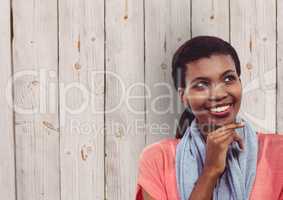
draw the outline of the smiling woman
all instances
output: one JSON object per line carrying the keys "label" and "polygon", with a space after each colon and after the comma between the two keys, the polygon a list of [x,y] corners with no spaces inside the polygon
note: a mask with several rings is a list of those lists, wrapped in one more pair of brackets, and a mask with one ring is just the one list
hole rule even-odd
{"label": "smiling woman", "polygon": [[146,147],[140,156],[138,180],[136,195],[136,200],[161,200],[165,199],[174,200],[202,200],[206,199],[222,200],[273,199],[271,200],[283,199],[283,162],[277,162],[279,158],[283,158],[283,151],[279,149],[283,144],[283,137],[276,135],[268,135],[255,132],[249,122],[239,115],[242,96],[241,72],[239,58],[234,48],[228,43],[217,37],[201,36],[192,39],[183,44],[175,53],[172,64],[172,76],[180,98],[186,109],[181,117],[176,134],[176,139],[165,139]]}
{"label": "smiling woman", "polygon": [[[232,58],[230,55],[219,55],[215,54],[207,58],[202,58],[191,62],[186,65],[187,71],[186,70],[187,92],[181,92],[182,100],[186,107],[190,107],[192,111],[198,120],[198,124],[205,125],[212,125],[221,126],[233,122],[240,108],[242,88],[239,76],[236,71],[236,68]],[[203,130],[203,133],[208,132]]]}

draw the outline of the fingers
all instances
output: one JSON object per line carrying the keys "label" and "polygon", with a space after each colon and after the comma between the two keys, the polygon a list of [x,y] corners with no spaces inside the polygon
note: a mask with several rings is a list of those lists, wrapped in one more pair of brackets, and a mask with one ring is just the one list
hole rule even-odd
{"label": "fingers", "polygon": [[244,145],[243,140],[240,135],[236,133],[235,129],[244,127],[245,125],[242,123],[233,123],[224,126],[208,134],[207,139],[207,141],[211,142],[211,143],[224,149],[227,149],[230,144],[234,141],[238,142],[239,145],[242,150],[244,149]]}
{"label": "fingers", "polygon": [[242,151],[244,148],[244,144],[243,140],[239,134],[235,133],[231,135],[232,136],[228,138],[227,141],[227,145],[228,145],[232,143],[234,141],[238,142],[239,145]]}
{"label": "fingers", "polygon": [[207,139],[217,145],[221,145],[221,146],[226,148],[230,144],[234,141],[238,142],[239,145],[242,150],[244,149],[244,145],[243,140],[239,134],[238,134],[234,131],[227,131],[227,130],[223,132],[222,131],[221,135],[215,138],[211,137],[208,137]]}
{"label": "fingers", "polygon": [[229,130],[233,130],[239,128],[241,128],[245,126],[243,123],[233,123],[226,125],[216,130],[222,131]]}
{"label": "fingers", "polygon": [[228,130],[234,130],[232,131],[233,133],[232,137],[231,135],[232,138],[233,139],[229,141],[229,145],[230,144],[234,141],[237,141],[239,145],[242,150],[244,149],[244,144],[243,140],[241,136],[235,132],[235,129],[244,127],[245,126],[243,122],[239,123],[230,124],[225,127],[227,131]]}
{"label": "fingers", "polygon": [[228,147],[228,145],[229,145],[234,141],[238,142],[239,145],[242,150],[244,149],[244,143],[242,137],[234,131],[232,132],[230,132],[224,136],[220,138],[217,138],[216,142],[226,147]]}
{"label": "fingers", "polygon": [[232,133],[232,131],[230,130],[226,130],[220,131],[220,130],[213,133],[214,132],[212,132],[207,135],[214,139],[221,138],[223,136],[229,134],[227,133]]}
{"label": "fingers", "polygon": [[234,134],[234,136],[233,140],[238,142],[239,145],[242,150],[244,149],[244,143],[242,137],[238,134]]}
{"label": "fingers", "polygon": [[224,133],[220,136],[216,138],[212,138],[215,142],[216,143],[222,143],[228,139],[232,137],[233,133],[232,131],[226,131],[221,133]]}
{"label": "fingers", "polygon": [[216,138],[221,137],[226,134],[227,134],[227,132],[233,131],[238,128],[241,128],[245,126],[243,123],[231,123],[233,124],[226,125],[208,134],[208,136],[209,136],[216,139]]}

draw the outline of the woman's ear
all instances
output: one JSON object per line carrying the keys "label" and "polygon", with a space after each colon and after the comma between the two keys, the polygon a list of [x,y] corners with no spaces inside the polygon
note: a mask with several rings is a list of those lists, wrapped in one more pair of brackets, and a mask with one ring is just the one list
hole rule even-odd
{"label": "woman's ear", "polygon": [[182,103],[183,103],[184,89],[185,88],[180,88],[180,87],[176,90],[178,91],[178,95]]}
{"label": "woman's ear", "polygon": [[182,87],[178,88],[178,94],[180,99],[182,103],[185,107],[188,107],[187,103],[188,105],[185,95],[185,88],[180,88]]}

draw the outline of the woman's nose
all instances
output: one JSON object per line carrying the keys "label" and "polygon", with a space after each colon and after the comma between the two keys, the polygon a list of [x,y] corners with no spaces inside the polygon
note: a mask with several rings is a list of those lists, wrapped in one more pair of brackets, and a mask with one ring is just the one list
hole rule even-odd
{"label": "woman's nose", "polygon": [[223,84],[217,84],[213,86],[212,86],[210,90],[210,94],[209,99],[211,100],[218,101],[223,99],[227,97],[228,95],[227,91],[226,90],[226,89]]}

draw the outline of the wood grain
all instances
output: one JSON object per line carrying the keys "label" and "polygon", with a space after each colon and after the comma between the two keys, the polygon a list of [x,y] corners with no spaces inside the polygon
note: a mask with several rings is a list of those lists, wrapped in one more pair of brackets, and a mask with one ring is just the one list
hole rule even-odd
{"label": "wood grain", "polygon": [[171,74],[172,69],[171,64],[173,55],[177,48],[191,38],[190,15],[190,1],[184,0],[173,1],[167,0],[146,0],[145,3],[145,82],[148,89],[146,93],[146,117],[147,131],[146,144],[150,144],[158,141],[164,138],[171,137],[175,137],[175,134],[178,123],[178,119],[184,110],[184,108],[173,85]]}
{"label": "wood grain", "polygon": [[[90,0],[51,0],[47,1],[35,0],[19,1],[0,0],[0,75],[0,119],[0,188],[1,198],[12,200],[39,200],[44,199],[61,200],[89,200],[94,199],[123,200],[134,199],[137,177],[139,156],[145,146],[169,137],[174,137],[178,120],[184,109],[174,88],[171,76],[171,63],[173,54],[178,47],[193,36],[202,35],[214,35],[231,42],[240,56],[244,94],[242,103],[241,114],[249,120],[258,131],[283,134],[283,11],[283,2],[278,0],[239,0],[235,1],[197,0],[148,0],[136,1],[122,0],[118,1]],[[9,89],[7,84],[13,72],[15,80]],[[12,101],[15,112],[9,105]]]}
{"label": "wood grain", "polygon": [[275,133],[276,118],[276,7],[275,0],[269,1],[260,0],[258,1],[253,0],[245,1],[239,0],[241,1],[231,1],[231,43],[238,51],[242,65],[242,74],[243,92],[244,96],[241,109],[242,113],[247,119],[253,123],[257,130],[264,132]]}
{"label": "wood grain", "polygon": [[277,114],[277,125],[276,129],[279,134],[283,134],[283,19],[283,2],[279,0],[277,2],[277,34],[278,38],[277,45],[277,91],[277,104],[276,108]]}
{"label": "wood grain", "polygon": [[0,9],[0,72],[1,76],[0,83],[0,106],[1,110],[0,115],[0,126],[1,130],[0,139],[0,188],[1,198],[11,200],[15,200],[15,177],[14,148],[13,123],[13,115],[12,108],[13,104],[12,97],[12,85],[9,86],[8,82],[12,79],[11,50],[11,28],[10,24],[11,20],[10,16],[10,1],[6,0],[1,0],[0,3],[1,4]]}
{"label": "wood grain", "polygon": [[134,1],[122,0],[120,1],[107,1],[105,7],[106,16],[105,18],[106,26],[105,28],[106,34],[106,94],[105,98],[106,104],[106,111],[105,115],[106,119],[106,141],[105,145],[106,157],[106,169],[105,173],[106,179],[106,199],[113,199],[117,200],[134,199],[136,183],[139,154],[145,143],[144,116],[144,42],[143,1]]}
{"label": "wood grain", "polygon": [[59,2],[59,54],[60,60],[59,64],[60,96],[60,123],[61,137],[60,141],[61,185],[61,200],[83,200],[104,199],[104,134],[103,130],[104,124],[104,117],[103,113],[104,103],[104,33],[104,0],[98,0],[94,1],[88,0],[84,1],[76,0],[63,0]]}
{"label": "wood grain", "polygon": [[58,80],[57,75],[58,62],[57,45],[57,35],[58,31],[57,26],[57,0],[46,1],[30,0],[25,1],[15,0],[12,5],[14,28],[13,51],[13,67],[14,75],[16,79],[14,83],[15,109],[15,123],[16,155],[17,200],[22,200],[49,199],[56,200],[60,199],[59,155],[59,134],[58,129],[59,125],[58,114],[58,95],[57,84]]}
{"label": "wood grain", "polygon": [[193,36],[202,35],[210,35],[219,37],[227,41],[229,41],[229,6],[229,1],[206,0],[202,1],[194,0],[192,0],[192,34]]}

